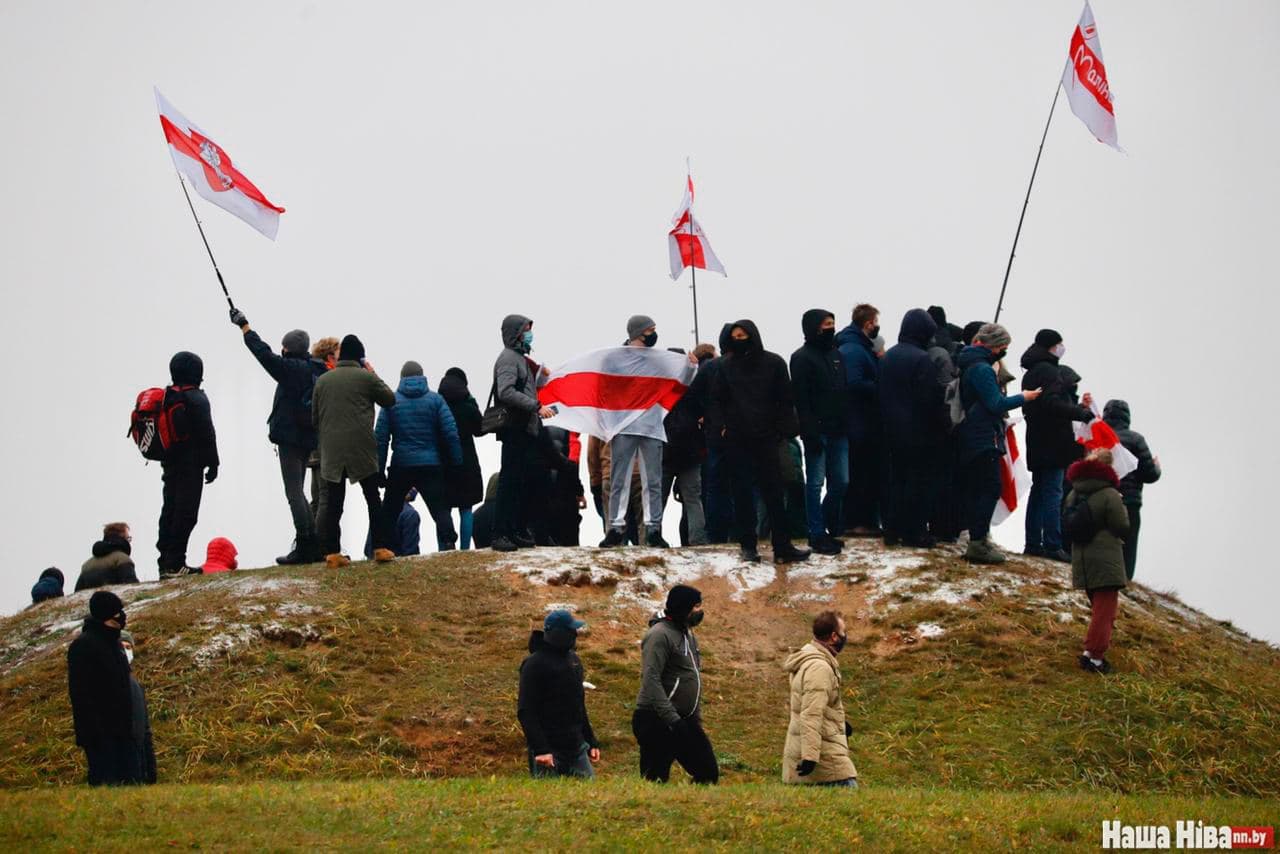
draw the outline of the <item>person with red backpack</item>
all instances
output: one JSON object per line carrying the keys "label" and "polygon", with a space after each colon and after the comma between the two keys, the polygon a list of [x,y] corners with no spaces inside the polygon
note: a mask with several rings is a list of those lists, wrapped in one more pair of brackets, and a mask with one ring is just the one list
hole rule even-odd
{"label": "person with red backpack", "polygon": [[213,483],[218,474],[219,460],[209,398],[200,388],[203,378],[203,362],[197,354],[184,351],[173,355],[169,365],[172,384],[165,392],[165,410],[172,423],[172,438],[161,462],[163,474],[163,500],[157,542],[159,574],[162,579],[191,574],[200,574],[202,569],[187,566],[186,554],[190,536],[197,523],[204,485]]}

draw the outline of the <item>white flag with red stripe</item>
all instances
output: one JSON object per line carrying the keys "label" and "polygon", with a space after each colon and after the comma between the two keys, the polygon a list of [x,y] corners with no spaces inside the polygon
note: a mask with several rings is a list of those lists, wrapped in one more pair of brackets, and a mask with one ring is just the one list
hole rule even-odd
{"label": "white flag with red stripe", "polygon": [[673,227],[669,233],[669,249],[672,280],[676,280],[687,266],[713,271],[723,275],[727,275],[723,266],[711,248],[708,239],[693,214],[694,187],[690,173],[687,177],[686,186],[680,207],[673,216]]}
{"label": "white flag with red stripe", "polygon": [[697,369],[685,356],[664,350],[638,347],[617,347],[588,352],[554,369],[538,392],[540,403],[555,410],[555,415],[544,423],[609,441],[621,433],[667,439],[662,420],[685,392]]}
{"label": "white flag with red stripe", "polygon": [[1019,418],[1009,423],[1005,430],[1006,449],[1000,463],[1001,496],[996,505],[991,522],[992,526],[1001,524],[1018,508],[1030,490],[1031,478],[1020,450],[1014,427],[1023,420]]}
{"label": "white flag with red stripe", "polygon": [[1138,461],[1135,455],[1122,445],[1115,431],[1103,420],[1095,402],[1090,406],[1095,418],[1089,423],[1074,422],[1075,440],[1089,450],[1104,448],[1111,451],[1113,461],[1112,466],[1118,478],[1123,478],[1137,469]]}
{"label": "white flag with red stripe", "polygon": [[243,220],[265,236],[274,240],[278,230],[279,216],[285,209],[270,202],[260,190],[233,165],[230,156],[197,126],[188,120],[156,89],[155,94],[163,131],[176,167],[201,197]]}
{"label": "white flag with red stripe", "polygon": [[1063,73],[1062,82],[1072,111],[1099,141],[1119,150],[1112,95],[1104,63],[1096,24],[1089,4],[1086,0],[1080,20],[1071,37],[1068,61]]}

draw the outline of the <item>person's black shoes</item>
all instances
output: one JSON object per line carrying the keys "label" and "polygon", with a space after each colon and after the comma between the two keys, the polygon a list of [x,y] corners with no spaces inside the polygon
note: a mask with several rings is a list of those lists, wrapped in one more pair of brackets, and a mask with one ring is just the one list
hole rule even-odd
{"label": "person's black shoes", "polygon": [[160,570],[159,575],[160,579],[164,580],[177,577],[203,574],[203,569],[199,567],[192,567],[184,565],[183,567],[172,569],[164,569]]}
{"label": "person's black shoes", "polygon": [[902,540],[903,545],[914,548],[927,549],[935,549],[938,545],[938,541],[934,536],[927,534],[918,539],[906,538]]}
{"label": "person's black shoes", "polygon": [[670,548],[669,544],[663,537],[660,531],[655,530],[648,533],[646,537],[646,545],[650,547],[664,549]]}
{"label": "person's black shoes", "polygon": [[1078,660],[1082,670],[1103,675],[1110,673],[1112,668],[1106,660],[1102,658],[1098,664],[1087,655],[1082,654]]}
{"label": "person's black shoes", "polygon": [[492,550],[499,552],[514,552],[519,548],[516,544],[506,537],[502,536],[495,537],[491,545]]}
{"label": "person's black shoes", "polygon": [[1047,556],[1044,548],[1040,546],[1027,546],[1024,550],[1023,554],[1024,556],[1041,558]]}
{"label": "person's black shoes", "polygon": [[324,560],[324,556],[321,552],[317,543],[313,541],[296,541],[293,548],[287,555],[276,558],[276,564],[281,565],[301,565],[320,562]]}
{"label": "person's black shoes", "polygon": [[744,546],[740,548],[740,560],[747,563],[761,563],[761,557],[758,551],[755,547],[750,547]]}
{"label": "person's black shoes", "polygon": [[512,535],[510,539],[518,549],[526,549],[535,547],[536,543],[534,539],[525,533],[516,532]]}
{"label": "person's black shoes", "polygon": [[774,553],[774,564],[781,564],[806,561],[810,556],[811,552],[806,549],[801,549],[789,544],[782,548],[775,548]]}
{"label": "person's black shoes", "polygon": [[1047,551],[1042,555],[1047,559],[1067,564],[1071,563],[1071,554],[1067,551],[1063,549],[1058,549],[1051,551]]}
{"label": "person's black shoes", "polygon": [[843,547],[830,537],[811,538],[809,543],[813,553],[829,556],[837,555],[841,553]]}
{"label": "person's black shoes", "polygon": [[611,528],[603,539],[599,544],[599,548],[614,548],[623,546],[625,543],[625,536],[624,532]]}

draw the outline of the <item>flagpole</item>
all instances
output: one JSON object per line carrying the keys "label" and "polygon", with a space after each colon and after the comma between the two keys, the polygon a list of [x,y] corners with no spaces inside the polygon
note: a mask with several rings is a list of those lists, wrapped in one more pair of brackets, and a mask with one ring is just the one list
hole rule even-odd
{"label": "flagpole", "polygon": [[1055,88],[1055,93],[1044,129],[1018,223],[1005,274],[995,315],[994,322],[998,322],[1001,311],[1012,266],[1025,216],[1047,135],[1062,87],[1061,74]]}
{"label": "flagpole", "polygon": [[202,225],[196,213],[181,173],[177,174],[186,199],[208,254],[229,307],[234,311],[235,307],[230,297],[222,275],[219,269],[206,236],[203,230]]}
{"label": "flagpole", "polygon": [[[697,298],[696,283],[696,266],[692,265],[690,267],[692,279],[693,313],[694,321],[694,332],[695,338],[694,345],[696,346],[700,341]],[[692,226],[690,232],[692,234]]]}

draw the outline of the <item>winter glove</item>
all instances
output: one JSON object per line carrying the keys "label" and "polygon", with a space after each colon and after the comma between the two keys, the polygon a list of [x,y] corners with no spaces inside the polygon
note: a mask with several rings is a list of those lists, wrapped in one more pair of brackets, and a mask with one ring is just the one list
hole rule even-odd
{"label": "winter glove", "polygon": [[234,326],[243,328],[243,327],[248,325],[248,321],[245,315],[241,310],[234,308],[230,309],[230,319]]}
{"label": "winter glove", "polygon": [[204,479],[206,484],[210,484],[214,482],[218,475],[218,465],[213,465],[208,467]]}
{"label": "winter glove", "polygon": [[851,737],[853,732],[852,728],[850,723],[846,721],[845,728],[845,732],[846,738]]}
{"label": "winter glove", "polygon": [[803,760],[797,767],[797,774],[801,777],[805,777],[811,774],[816,769],[817,763],[812,760]]}

